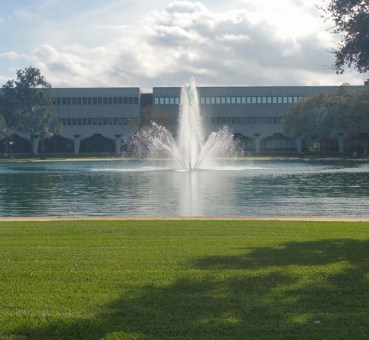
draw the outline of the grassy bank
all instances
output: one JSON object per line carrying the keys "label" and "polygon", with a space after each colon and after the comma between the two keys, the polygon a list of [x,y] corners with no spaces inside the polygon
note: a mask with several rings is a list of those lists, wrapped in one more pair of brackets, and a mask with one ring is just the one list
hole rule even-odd
{"label": "grassy bank", "polygon": [[196,339],[244,339],[248,338],[279,339],[366,339],[369,331],[369,223],[332,222],[256,221],[75,221],[39,222],[0,222],[0,339],[61,339],[112,339],[116,338],[141,339],[191,338]]}

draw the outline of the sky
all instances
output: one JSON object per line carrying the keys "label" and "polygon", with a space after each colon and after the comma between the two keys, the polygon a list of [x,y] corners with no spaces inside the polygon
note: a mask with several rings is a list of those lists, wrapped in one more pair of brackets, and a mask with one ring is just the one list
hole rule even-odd
{"label": "sky", "polygon": [[30,66],[38,67],[53,87],[115,87],[136,86],[148,91],[155,86],[181,86],[194,76],[199,86],[268,86],[291,85],[339,85],[346,83],[353,85],[362,85],[367,76],[348,70],[338,76],[331,68],[335,58],[330,51],[336,46],[339,37],[332,33],[333,25],[322,17],[323,12],[316,6],[324,6],[328,0],[203,0],[199,1],[131,0],[0,0],[0,83],[4,84],[7,80],[15,78],[16,70]]}

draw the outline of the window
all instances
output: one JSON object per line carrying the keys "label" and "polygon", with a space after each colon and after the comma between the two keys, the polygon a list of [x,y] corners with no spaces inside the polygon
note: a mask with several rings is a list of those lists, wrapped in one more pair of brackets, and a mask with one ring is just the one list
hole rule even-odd
{"label": "window", "polygon": [[90,106],[92,103],[92,98],[90,97],[87,98],[87,102]]}
{"label": "window", "polygon": [[108,97],[108,104],[111,105],[112,105],[113,101],[112,97]]}
{"label": "window", "polygon": [[[160,99],[160,104],[163,105],[164,103],[164,98],[160,98],[159,101]],[[126,98],[125,97],[125,99],[126,99]]]}
{"label": "window", "polygon": [[229,104],[231,103],[231,98],[230,97],[226,97],[226,103]]}
{"label": "window", "polygon": [[205,103],[208,104],[210,104],[210,97],[206,97],[205,99]]}
{"label": "window", "polygon": [[134,104],[136,104],[137,106],[138,102],[138,97],[134,97],[133,100],[134,98]]}
{"label": "window", "polygon": [[154,104],[159,104],[159,98],[155,97],[154,100]]}
{"label": "window", "polygon": [[256,100],[257,102],[256,98],[257,97],[252,97],[252,104],[256,104]]}
{"label": "window", "polygon": [[272,103],[272,97],[267,97],[267,103],[270,104]]}
{"label": "window", "polygon": [[174,104],[174,98],[172,96],[170,99],[170,104]]}
{"label": "window", "polygon": [[179,105],[180,101],[179,97],[176,97],[175,100],[175,104]]}
{"label": "window", "polygon": [[251,97],[247,97],[247,104],[251,104],[252,102],[252,98]]}
{"label": "window", "polygon": [[282,102],[282,97],[278,97],[278,104],[281,104]]}
{"label": "window", "polygon": [[262,103],[262,97],[257,97],[257,103],[260,104]]}
{"label": "window", "polygon": [[231,99],[231,103],[234,104],[236,103],[236,97],[232,97]]}
{"label": "window", "polygon": [[241,102],[243,103],[241,104],[246,104],[246,97],[242,97]]}
{"label": "window", "polygon": [[278,102],[277,97],[272,97],[272,102],[273,104],[277,104]]}
{"label": "window", "polygon": [[[128,104],[131,105],[133,104],[133,97],[128,97]],[[166,97],[166,99],[167,99],[167,98]]]}
{"label": "window", "polygon": [[200,104],[205,104],[205,99],[206,98],[202,97],[200,99]]}
{"label": "window", "polygon": [[96,97],[93,97],[93,104],[96,105],[97,105],[98,101]]}
{"label": "window", "polygon": [[226,104],[226,98],[225,97],[221,97],[221,104]]}
{"label": "window", "polygon": [[103,97],[103,104],[106,105],[107,105],[108,101],[108,98],[107,97]]}
{"label": "window", "polygon": [[221,98],[220,97],[216,97],[216,104],[220,104],[221,100]]}
{"label": "window", "polygon": [[288,97],[283,97],[283,103],[286,104],[288,103]]}
{"label": "window", "polygon": [[288,97],[288,102],[289,104],[293,103],[293,97]]}
{"label": "window", "polygon": [[[164,104],[169,104],[169,98],[166,97],[164,102],[166,103]],[[131,98],[131,97],[130,96],[130,98]]]}
{"label": "window", "polygon": [[241,104],[241,97],[237,97],[236,99],[236,103],[239,104]]}
{"label": "window", "polygon": [[265,104],[267,103],[267,97],[262,97],[262,103]]}
{"label": "window", "polygon": [[82,103],[83,105],[87,105],[87,98],[85,97],[83,98],[82,99]]}
{"label": "window", "polygon": [[[126,105],[128,104],[128,97],[124,97],[123,100],[123,104]],[[162,100],[164,99],[162,98],[160,98],[160,104],[163,104]]]}
{"label": "window", "polygon": [[98,104],[101,105],[102,105],[103,100],[102,99],[104,98],[100,97],[98,99]]}
{"label": "window", "polygon": [[215,97],[211,97],[211,104],[215,104]]}
{"label": "window", "polygon": [[113,97],[113,103],[114,105],[118,104],[118,98],[117,97]]}

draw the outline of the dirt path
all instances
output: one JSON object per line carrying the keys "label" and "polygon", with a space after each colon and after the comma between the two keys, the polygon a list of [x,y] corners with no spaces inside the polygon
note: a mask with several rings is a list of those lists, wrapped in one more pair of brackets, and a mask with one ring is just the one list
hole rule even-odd
{"label": "dirt path", "polygon": [[95,221],[102,220],[241,220],[284,221],[335,221],[339,222],[343,221],[350,222],[369,222],[369,215],[367,216],[291,216],[287,216],[283,217],[279,216],[229,216],[220,217],[218,216],[196,217],[168,216],[63,216],[19,217],[0,217],[0,222],[13,221],[50,221],[97,220]]}

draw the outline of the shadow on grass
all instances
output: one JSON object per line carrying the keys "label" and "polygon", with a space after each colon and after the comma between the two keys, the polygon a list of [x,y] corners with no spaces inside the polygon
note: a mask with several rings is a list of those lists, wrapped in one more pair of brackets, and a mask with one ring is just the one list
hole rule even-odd
{"label": "shadow on grass", "polygon": [[346,239],[333,239],[314,242],[299,242],[283,244],[275,248],[256,248],[240,256],[221,256],[193,259],[190,268],[198,270],[167,287],[145,286],[139,290],[128,293],[112,303],[101,308],[101,312],[89,319],[79,320],[55,320],[43,326],[27,327],[16,330],[14,334],[35,339],[52,339],[56,338],[77,339],[125,338],[162,339],[248,339],[252,338],[267,339],[367,339],[369,330],[369,286],[368,282],[369,258],[369,242]]}

